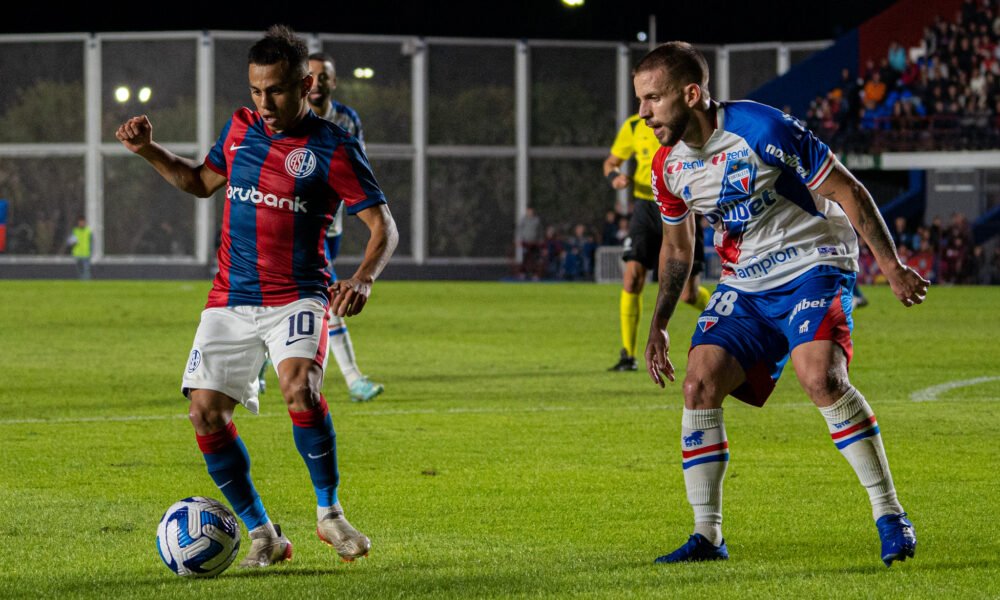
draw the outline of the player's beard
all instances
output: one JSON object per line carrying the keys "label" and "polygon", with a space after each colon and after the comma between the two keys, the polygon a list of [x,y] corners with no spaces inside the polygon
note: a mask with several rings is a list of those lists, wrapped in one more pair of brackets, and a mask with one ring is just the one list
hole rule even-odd
{"label": "player's beard", "polygon": [[329,96],[320,95],[317,100],[317,104],[314,104],[311,92],[306,98],[308,107],[319,116],[323,116],[329,103]]}
{"label": "player's beard", "polygon": [[668,138],[665,140],[660,140],[661,145],[669,147],[675,146],[682,138],[690,122],[691,116],[689,111],[683,111],[665,125],[668,132]]}

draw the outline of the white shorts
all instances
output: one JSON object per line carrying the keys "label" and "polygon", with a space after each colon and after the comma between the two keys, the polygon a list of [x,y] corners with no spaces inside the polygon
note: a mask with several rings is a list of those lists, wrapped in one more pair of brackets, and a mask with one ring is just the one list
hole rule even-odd
{"label": "white shorts", "polygon": [[182,382],[182,391],[186,397],[191,389],[210,389],[223,393],[237,401],[256,414],[258,406],[257,376],[268,352],[275,369],[285,358],[303,358],[312,359],[325,370],[327,355],[328,332],[327,311],[321,303],[314,299],[303,299],[278,307],[243,306],[212,308],[203,310]]}

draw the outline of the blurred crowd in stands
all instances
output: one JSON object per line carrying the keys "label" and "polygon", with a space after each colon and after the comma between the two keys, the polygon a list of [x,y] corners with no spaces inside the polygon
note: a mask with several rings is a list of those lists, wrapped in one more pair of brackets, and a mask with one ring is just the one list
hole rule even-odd
{"label": "blurred crowd in stands", "polygon": [[[940,216],[935,216],[929,226],[910,227],[905,217],[897,217],[890,228],[893,240],[903,261],[933,283],[938,284],[1000,284],[1000,245],[995,246],[991,255],[986,252],[983,246],[974,245],[971,227],[965,215],[955,212],[946,226]],[[886,283],[869,250],[862,242],[860,252],[860,271],[857,279],[861,284]]]}
{"label": "blurred crowd in stands", "polygon": [[628,216],[621,216],[612,210],[608,211],[602,226],[583,224],[544,225],[532,207],[528,207],[525,214],[518,224],[518,237],[521,241],[522,259],[518,273],[518,278],[533,280],[554,280],[577,281],[594,279],[595,254],[598,246],[620,246],[628,233]]}
{"label": "blurred crowd in stands", "polygon": [[877,62],[870,58],[856,78],[847,67],[843,69],[841,83],[825,95],[814,98],[806,116],[807,125],[838,152],[875,153],[886,151],[907,151],[999,148],[1000,142],[1000,0],[965,0],[952,22],[939,17],[925,28],[921,45],[907,49],[895,41],[886,54]]}
{"label": "blurred crowd in stands", "polygon": [[[935,216],[928,226],[910,224],[905,217],[898,217],[890,224],[890,232],[902,260],[934,284],[1000,285],[1000,245],[994,244],[991,252],[974,244],[971,226],[965,214],[953,213],[946,225],[940,216]],[[518,266],[517,277],[524,280],[589,281],[594,280],[595,254],[598,246],[621,246],[628,233],[628,216],[609,210],[600,226],[580,223],[575,224],[545,225],[532,208],[528,208],[518,227],[523,259]],[[878,284],[886,282],[869,250],[860,239],[860,269],[858,280],[860,284]],[[706,252],[711,253],[711,229],[706,227]]]}

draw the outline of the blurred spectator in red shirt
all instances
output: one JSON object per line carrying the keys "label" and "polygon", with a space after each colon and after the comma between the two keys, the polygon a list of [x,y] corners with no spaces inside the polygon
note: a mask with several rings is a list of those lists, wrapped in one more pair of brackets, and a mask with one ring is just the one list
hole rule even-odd
{"label": "blurred spectator in red shirt", "polygon": [[913,242],[915,246],[913,252],[909,257],[907,261],[907,265],[914,269],[923,277],[933,282],[936,282],[935,263],[935,256],[933,252],[925,243],[922,239],[915,237]]}

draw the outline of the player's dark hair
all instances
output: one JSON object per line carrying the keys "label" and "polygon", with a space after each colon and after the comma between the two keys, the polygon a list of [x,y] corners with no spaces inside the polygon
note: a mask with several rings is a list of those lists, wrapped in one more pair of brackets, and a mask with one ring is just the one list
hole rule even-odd
{"label": "player's dark hair", "polygon": [[707,62],[702,54],[693,46],[686,42],[674,41],[659,45],[644,56],[635,67],[633,73],[657,69],[665,69],[672,81],[681,86],[694,83],[706,88],[709,80],[709,71]]}
{"label": "player's dark hair", "polygon": [[308,58],[310,60],[314,60],[322,62],[329,62],[333,67],[336,72],[336,66],[334,58],[329,54],[325,52],[316,52],[309,55]]}
{"label": "player's dark hair", "polygon": [[247,62],[258,65],[271,65],[286,62],[297,77],[303,77],[309,72],[307,63],[308,49],[306,45],[294,32],[290,27],[283,25],[273,25],[268,30],[265,36],[254,44],[250,49]]}

